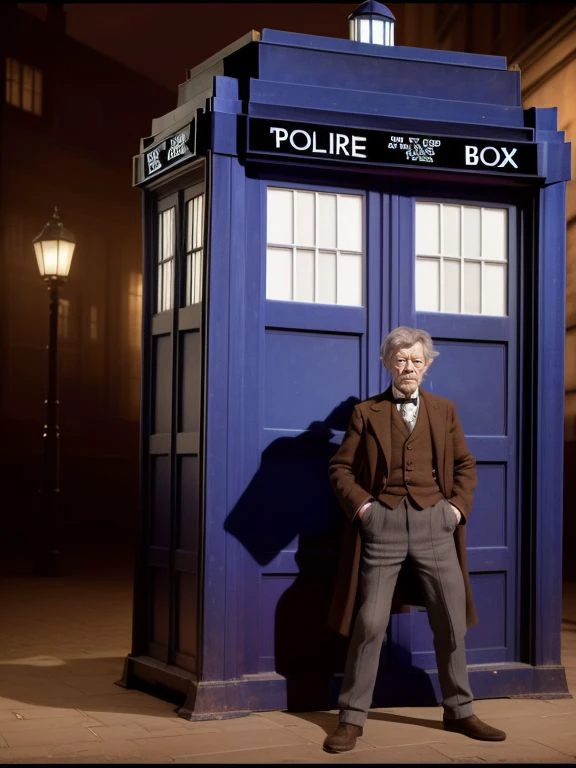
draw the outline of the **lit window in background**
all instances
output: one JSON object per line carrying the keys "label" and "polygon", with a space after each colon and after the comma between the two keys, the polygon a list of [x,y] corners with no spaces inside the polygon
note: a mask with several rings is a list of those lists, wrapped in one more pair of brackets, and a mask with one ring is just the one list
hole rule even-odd
{"label": "lit window in background", "polygon": [[142,273],[131,272],[129,276],[129,316],[128,320],[129,326],[128,330],[129,344],[130,348],[139,351],[141,347],[141,322],[142,300]]}
{"label": "lit window in background", "polygon": [[128,377],[127,381],[128,391],[128,400],[127,405],[129,412],[133,418],[138,418],[140,406],[140,368],[141,334],[142,288],[142,273],[132,272],[129,274],[128,295],[128,338],[129,350],[128,361]]}
{"label": "lit window in background", "polygon": [[42,114],[42,100],[43,78],[41,70],[20,62],[12,58],[6,58],[6,102],[10,105],[39,116]]}

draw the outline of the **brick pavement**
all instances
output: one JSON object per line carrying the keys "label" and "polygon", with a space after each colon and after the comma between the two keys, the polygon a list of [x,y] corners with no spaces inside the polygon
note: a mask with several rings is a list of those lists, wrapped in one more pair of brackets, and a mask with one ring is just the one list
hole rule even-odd
{"label": "brick pavement", "polygon": [[[0,602],[3,618],[0,639],[0,764],[92,764],[115,763],[141,764],[330,763],[356,764],[387,763],[576,763],[576,699],[520,699],[478,700],[475,705],[477,714],[508,733],[506,742],[493,744],[473,741],[458,734],[443,732],[441,707],[397,708],[372,710],[362,738],[354,751],[341,755],[328,755],[320,749],[324,737],[336,725],[336,711],[303,713],[264,712],[237,719],[190,722],[177,716],[173,705],[143,693],[114,685],[122,673],[123,661],[131,645],[131,583],[129,569],[98,563],[55,579],[33,578],[19,565],[0,579]],[[562,633],[563,658],[571,691],[576,691],[576,584],[566,584]]]}

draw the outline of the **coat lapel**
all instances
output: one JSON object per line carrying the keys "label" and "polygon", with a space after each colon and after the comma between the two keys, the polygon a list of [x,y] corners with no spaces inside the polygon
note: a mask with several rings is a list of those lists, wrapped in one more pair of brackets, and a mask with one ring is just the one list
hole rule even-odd
{"label": "coat lapel", "polygon": [[420,394],[425,402],[429,420],[432,439],[438,472],[438,481],[443,492],[446,492],[443,486],[445,475],[444,465],[445,455],[445,444],[446,436],[445,419],[437,402],[424,390],[420,389]]}
{"label": "coat lapel", "polygon": [[392,390],[390,386],[386,391],[381,394],[370,406],[371,415],[374,427],[374,433],[381,445],[387,466],[390,464],[391,452],[391,430],[392,408]]}

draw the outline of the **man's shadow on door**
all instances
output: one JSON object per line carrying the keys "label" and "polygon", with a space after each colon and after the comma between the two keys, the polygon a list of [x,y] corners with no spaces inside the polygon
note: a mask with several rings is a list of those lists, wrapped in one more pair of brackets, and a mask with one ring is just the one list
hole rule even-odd
{"label": "man's shadow on door", "polygon": [[[273,646],[262,655],[274,655],[274,671],[287,679],[287,709],[293,711],[335,709],[349,640],[328,627],[327,620],[337,570],[342,526],[348,524],[329,483],[328,464],[340,444],[340,436],[346,429],[357,398],[350,397],[340,403],[322,420],[314,421],[296,437],[283,437],[274,441],[263,451],[259,468],[225,522],[225,529],[239,540],[259,565],[268,567],[282,551],[294,552],[289,571],[284,561],[275,571],[274,564],[263,580],[291,576],[295,562],[295,578],[273,606],[262,606],[274,611]],[[374,706],[402,706],[401,697],[377,694],[380,688],[388,688],[378,676]],[[437,703],[427,676],[418,685],[426,690],[426,695],[418,697],[418,703]],[[267,636],[266,629],[260,626],[254,636]],[[267,621],[268,615],[257,617],[262,623]],[[385,643],[383,655],[392,651]]]}

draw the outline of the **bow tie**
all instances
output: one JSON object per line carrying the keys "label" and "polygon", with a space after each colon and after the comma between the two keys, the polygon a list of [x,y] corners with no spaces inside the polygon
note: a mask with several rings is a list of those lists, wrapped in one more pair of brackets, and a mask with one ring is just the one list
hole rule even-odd
{"label": "bow tie", "polygon": [[416,406],[418,403],[418,398],[394,398],[393,402],[396,404],[400,404],[403,405],[408,404],[412,404]]}

